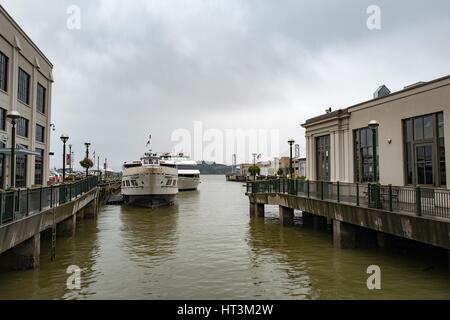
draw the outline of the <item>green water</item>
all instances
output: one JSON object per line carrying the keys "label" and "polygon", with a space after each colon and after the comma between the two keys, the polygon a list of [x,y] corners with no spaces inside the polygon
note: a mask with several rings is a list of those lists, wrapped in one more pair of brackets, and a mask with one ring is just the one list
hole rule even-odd
{"label": "green water", "polygon": [[[1,271],[0,276],[0,299],[394,299],[450,299],[450,270],[444,265],[435,265],[421,258],[407,257],[374,249],[341,250],[333,248],[330,234],[325,231],[314,231],[297,226],[288,228],[279,226],[276,207],[266,206],[267,217],[263,219],[249,219],[248,199],[244,195],[245,190],[240,183],[226,182],[223,176],[204,176],[199,192],[180,193],[175,206],[153,210],[120,206],[105,206],[96,220],[82,220],[77,223],[77,235],[73,238],[57,238],[57,261],[50,262],[49,240],[42,240],[40,269],[31,271]],[[366,271],[369,265],[378,265],[381,269],[381,290],[369,291],[366,285],[367,276]],[[68,290],[66,283],[69,274],[65,271],[71,264],[81,267],[81,290]]]}

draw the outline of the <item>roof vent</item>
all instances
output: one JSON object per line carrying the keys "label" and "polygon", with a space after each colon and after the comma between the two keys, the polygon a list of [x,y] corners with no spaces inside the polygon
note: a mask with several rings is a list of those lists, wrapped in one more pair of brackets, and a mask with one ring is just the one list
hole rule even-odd
{"label": "roof vent", "polygon": [[419,86],[425,84],[425,82],[421,81],[416,83],[403,87],[405,88],[403,89],[408,89]]}
{"label": "roof vent", "polygon": [[385,85],[381,85],[375,92],[374,95],[375,100],[377,98],[380,98],[388,96],[391,92]]}

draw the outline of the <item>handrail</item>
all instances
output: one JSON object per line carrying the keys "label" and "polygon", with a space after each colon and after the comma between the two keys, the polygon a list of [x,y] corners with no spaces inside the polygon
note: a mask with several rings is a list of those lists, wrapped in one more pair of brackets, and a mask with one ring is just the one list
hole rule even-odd
{"label": "handrail", "polygon": [[247,194],[268,193],[290,194],[301,197],[310,198],[331,202],[341,203],[370,208],[386,210],[392,212],[400,212],[413,213],[419,216],[429,216],[450,219],[450,190],[425,187],[420,187],[384,185],[377,183],[369,183],[365,184],[359,183],[335,182],[280,178],[271,180],[247,181]]}
{"label": "handrail", "polygon": [[90,191],[98,186],[99,180],[97,176],[92,176],[75,182],[56,185],[52,185],[48,187],[43,187],[22,189],[5,191],[0,192],[0,225],[8,223],[27,216],[39,213],[46,209],[61,205],[77,198],[83,194]]}

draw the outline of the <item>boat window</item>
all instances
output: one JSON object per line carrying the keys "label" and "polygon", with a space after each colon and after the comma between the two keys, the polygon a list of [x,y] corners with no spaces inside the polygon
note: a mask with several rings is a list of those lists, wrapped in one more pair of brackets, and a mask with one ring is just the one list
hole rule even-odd
{"label": "boat window", "polygon": [[172,182],[172,181],[171,179],[167,180],[166,185],[166,186],[170,186]]}
{"label": "boat window", "polygon": [[138,186],[138,184],[136,180],[131,180],[131,182],[132,186],[136,186],[134,187]]}
{"label": "boat window", "polygon": [[196,165],[179,164],[178,166],[177,164],[178,169],[181,170],[198,170],[198,166]]}
{"label": "boat window", "polygon": [[175,186],[177,181],[175,180],[173,180],[173,186]]}
{"label": "boat window", "polygon": [[129,188],[130,184],[130,181],[128,180],[126,180],[126,184]]}

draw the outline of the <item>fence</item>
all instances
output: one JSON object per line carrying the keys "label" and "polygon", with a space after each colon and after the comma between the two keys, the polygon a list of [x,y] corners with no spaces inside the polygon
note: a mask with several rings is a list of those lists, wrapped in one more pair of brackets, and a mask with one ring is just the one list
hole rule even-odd
{"label": "fence", "polygon": [[98,177],[93,176],[76,182],[47,187],[43,187],[32,189],[21,189],[12,191],[0,192],[0,225],[19,219],[23,217],[38,213],[46,209],[51,208],[66,203],[95,188],[98,184]]}
{"label": "fence", "polygon": [[362,184],[358,183],[349,183],[292,179],[280,179],[261,181],[251,181],[247,182],[247,193],[251,194],[256,193],[276,193],[289,194],[307,198],[311,198],[371,208],[381,209],[390,211],[414,213],[420,216],[432,216],[450,219],[450,190],[418,187],[403,187],[388,185],[381,185],[377,183]]}

